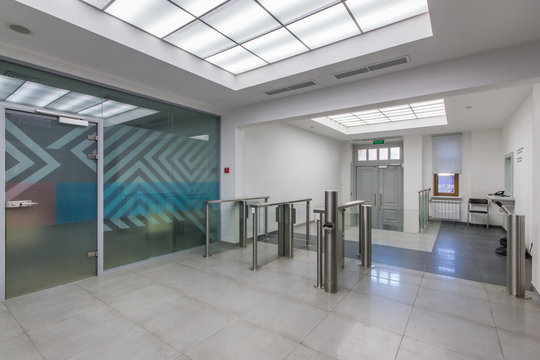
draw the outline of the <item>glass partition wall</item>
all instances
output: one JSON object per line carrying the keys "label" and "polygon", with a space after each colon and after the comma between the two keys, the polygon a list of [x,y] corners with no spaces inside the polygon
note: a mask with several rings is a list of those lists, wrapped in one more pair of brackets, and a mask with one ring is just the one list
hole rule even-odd
{"label": "glass partition wall", "polygon": [[[102,257],[104,270],[204,244],[204,200],[219,199],[219,117],[20,65],[0,60],[0,105],[6,161],[1,171],[4,182],[3,200],[12,200],[8,193],[15,180],[36,187],[54,187],[55,197],[50,197],[51,191],[37,194],[52,201],[37,200],[33,210],[10,209],[5,212],[10,221],[3,220],[6,248],[0,250],[0,255],[10,265],[23,260],[12,240],[35,231],[11,225],[11,217],[31,211],[38,212],[45,204],[52,210],[47,212],[47,223],[41,221],[40,226],[69,226],[73,235],[64,234],[69,247],[82,238],[73,234],[84,234],[92,237],[84,248],[84,257],[94,254]],[[31,124],[35,130],[31,134],[37,147],[27,142],[17,146],[20,137],[13,138],[14,131],[22,131]],[[97,171],[97,190],[85,190],[86,181],[78,180],[86,170]],[[8,280],[17,278],[17,266],[7,267],[7,274],[0,273],[0,287],[9,288]],[[96,253],[98,239],[103,236],[103,254]],[[11,293],[8,297],[39,290],[35,288]],[[73,262],[73,258],[59,259],[55,262]],[[38,271],[40,276],[47,277],[47,269]],[[56,172],[48,175],[43,172],[50,168]],[[50,287],[65,280],[52,281]],[[103,199],[103,206],[98,206],[98,199]],[[13,114],[8,111],[18,111],[16,120]],[[48,233],[40,230],[41,238]],[[93,225],[92,232],[84,228]],[[87,276],[95,275],[97,271],[93,270]],[[104,222],[97,221],[99,213]],[[50,164],[60,164],[53,169]],[[61,121],[65,116],[67,124]],[[47,177],[56,176],[53,181]]]}

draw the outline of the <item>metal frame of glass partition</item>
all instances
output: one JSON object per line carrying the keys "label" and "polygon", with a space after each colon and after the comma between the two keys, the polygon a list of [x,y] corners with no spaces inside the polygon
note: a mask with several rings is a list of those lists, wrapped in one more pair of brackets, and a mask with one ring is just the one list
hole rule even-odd
{"label": "metal frame of glass partition", "polygon": [[[289,223],[292,223],[294,205],[292,204],[297,203],[306,202],[306,246],[310,245],[309,244],[309,239],[310,233],[309,229],[310,221],[310,217],[309,213],[311,198],[307,199],[302,199],[290,201],[271,203],[258,204],[254,204],[250,205],[253,215],[253,254],[252,265],[251,270],[255,271],[259,269],[257,262],[257,241],[258,235],[257,230],[258,212],[259,208],[264,208],[266,216],[265,219],[265,233],[267,230],[267,210],[269,206],[277,206],[284,205],[290,207],[290,211],[288,211],[289,217]],[[291,240],[289,245],[290,247],[288,250],[291,258],[293,253],[294,233],[294,228],[295,227],[291,226],[291,232],[290,236]]]}
{"label": "metal frame of glass partition", "polygon": [[[85,120],[96,124],[97,128],[97,154],[102,156],[97,156],[97,176],[96,180],[97,192],[97,242],[96,246],[97,250],[97,275],[102,275],[104,271],[103,215],[103,205],[104,201],[103,192],[103,131],[103,124],[102,119],[86,116],[77,116],[78,119]],[[56,111],[44,110],[40,108],[12,103],[0,102],[0,136],[5,137],[5,118],[6,110],[12,110],[38,114],[44,114],[52,116],[73,118],[74,114]],[[2,220],[0,226],[0,249],[6,249],[6,242],[5,203],[5,179],[6,181],[5,170],[0,171],[0,202],[2,205],[0,208],[0,217]],[[6,269],[6,254],[0,257],[0,301],[5,301]],[[5,169],[5,141],[0,141],[0,169]]]}
{"label": "metal frame of glass partition", "polygon": [[[205,251],[203,256],[207,257],[211,256],[209,247],[210,245],[210,213],[209,208],[211,204],[219,204],[229,202],[237,202],[241,205],[241,209],[240,218],[243,219],[242,224],[242,237],[240,241],[244,248],[247,241],[247,209],[246,202],[252,200],[258,200],[263,199],[265,203],[268,203],[269,196],[260,196],[256,197],[248,197],[216,200],[212,200],[204,201],[205,207]],[[268,213],[266,209],[265,214],[265,234],[267,234],[268,224]]]}

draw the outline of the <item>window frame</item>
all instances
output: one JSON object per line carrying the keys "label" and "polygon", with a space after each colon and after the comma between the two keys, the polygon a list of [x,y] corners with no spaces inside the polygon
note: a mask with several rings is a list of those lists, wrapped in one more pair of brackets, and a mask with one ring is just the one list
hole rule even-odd
{"label": "window frame", "polygon": [[434,188],[433,192],[433,196],[441,196],[458,197],[459,195],[459,173],[453,173],[454,179],[454,192],[452,193],[447,193],[439,192],[438,189],[438,178],[440,174],[432,174],[434,175],[433,180]]}
{"label": "window frame", "polygon": [[[357,144],[353,145],[353,162],[354,166],[376,166],[399,165],[403,164],[404,153],[403,142],[395,139],[385,141],[384,144],[373,144],[373,140],[367,141]],[[393,147],[400,147],[400,158],[398,161],[397,159],[391,160],[390,157],[391,151],[389,149]],[[379,155],[380,157],[379,150],[381,148],[388,148],[388,160],[380,160]],[[358,161],[358,152],[362,149],[366,149],[366,160]],[[377,153],[377,160],[369,160],[369,149],[376,149]]]}

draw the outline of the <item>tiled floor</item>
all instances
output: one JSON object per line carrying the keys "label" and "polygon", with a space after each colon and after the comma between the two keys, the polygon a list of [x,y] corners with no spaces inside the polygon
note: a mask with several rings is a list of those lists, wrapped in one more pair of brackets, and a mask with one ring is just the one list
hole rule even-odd
{"label": "tiled floor", "polygon": [[540,352],[540,301],[517,299],[504,295],[502,287],[378,264],[374,269],[360,269],[355,260],[347,259],[345,268],[339,275],[340,288],[337,294],[329,294],[313,287],[315,271],[315,252],[296,249],[294,259],[282,258],[266,265],[257,272],[250,272],[251,248],[230,250],[203,259],[200,249],[140,264],[93,278],[8,300],[0,305],[0,360],[48,359],[205,359],[296,359],[390,359],[394,360],[451,359],[538,359]]}

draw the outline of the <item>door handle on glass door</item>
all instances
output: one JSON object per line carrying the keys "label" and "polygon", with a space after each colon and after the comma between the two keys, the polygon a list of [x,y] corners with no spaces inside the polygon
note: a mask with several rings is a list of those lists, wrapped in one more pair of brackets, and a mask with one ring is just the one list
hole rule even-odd
{"label": "door handle on glass door", "polygon": [[24,208],[31,207],[35,205],[38,205],[38,202],[35,202],[31,200],[13,200],[11,201],[7,201],[5,205],[6,208]]}

